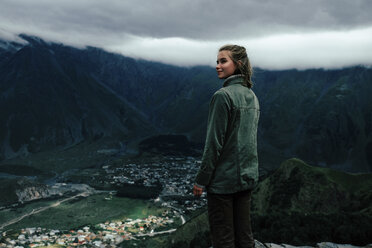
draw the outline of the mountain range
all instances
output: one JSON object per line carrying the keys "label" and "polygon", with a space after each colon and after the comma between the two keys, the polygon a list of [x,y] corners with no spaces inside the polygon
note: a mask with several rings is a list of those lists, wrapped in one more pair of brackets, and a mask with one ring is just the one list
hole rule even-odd
{"label": "mountain range", "polygon": [[[185,146],[204,143],[209,101],[214,92],[223,85],[217,78],[214,68],[205,66],[181,67],[131,58],[92,47],[82,49],[45,41],[39,38],[23,34],[19,36],[24,42],[0,41],[0,156],[1,164],[28,163],[38,156],[41,162],[54,151],[53,156],[65,156],[54,161],[56,168],[59,161],[71,156],[70,151],[75,150],[78,157],[84,157],[82,150],[94,158],[98,150],[114,148],[124,153],[139,152],[139,143],[160,135],[177,135],[182,140],[186,139]],[[281,161],[291,157],[298,157],[309,163],[354,172],[372,172],[372,100],[370,96],[372,89],[372,69],[359,66],[334,70],[317,69],[273,71],[255,68],[253,89],[260,101],[261,111],[259,127],[259,155],[262,166],[271,169],[278,167]],[[69,160],[68,164],[81,163],[81,159]]]}

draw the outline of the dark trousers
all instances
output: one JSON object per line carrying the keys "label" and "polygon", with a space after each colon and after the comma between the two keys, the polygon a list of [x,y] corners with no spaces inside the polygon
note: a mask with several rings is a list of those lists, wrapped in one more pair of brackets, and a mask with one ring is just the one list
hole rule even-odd
{"label": "dark trousers", "polygon": [[250,212],[251,190],[239,192],[232,194],[215,194],[209,193],[207,194],[208,204],[208,214],[212,240],[213,248],[248,248],[254,247],[254,241],[251,227]]}

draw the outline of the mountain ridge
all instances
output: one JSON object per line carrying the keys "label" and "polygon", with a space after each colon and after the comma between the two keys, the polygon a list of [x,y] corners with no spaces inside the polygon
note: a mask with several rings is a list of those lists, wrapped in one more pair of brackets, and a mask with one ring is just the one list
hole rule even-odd
{"label": "mountain ridge", "polygon": [[[32,37],[22,34],[21,39],[27,40],[27,44],[2,42],[1,52],[0,69],[0,160],[26,156],[30,159],[34,154],[58,148],[72,147],[78,144],[96,142],[105,138],[109,144],[103,148],[121,147],[123,151],[138,151],[137,145],[144,139],[159,135],[185,135],[191,143],[204,143],[209,101],[214,92],[222,86],[222,82],[217,80],[214,69],[210,67],[179,67],[160,63],[134,59],[92,47],[81,49],[44,41],[36,37]],[[278,162],[291,157],[298,157],[310,163],[352,172],[372,172],[372,100],[368,95],[372,90],[372,68],[353,67],[336,70],[324,70],[320,69],[271,71],[255,68],[253,89],[260,100],[261,108],[261,116],[258,135],[260,164],[269,169],[276,169]],[[26,163],[18,160],[17,163]]]}
{"label": "mountain ridge", "polygon": [[[360,173],[354,174],[342,172],[334,169],[310,166],[301,160],[296,158],[292,158],[283,162],[276,171],[267,178],[263,180],[256,190],[256,198],[253,200],[257,203],[253,208],[258,214],[266,214],[271,212],[290,211],[305,213],[325,213],[329,214],[343,212],[360,212],[372,214],[370,203],[372,200],[372,196],[369,192],[372,187],[372,174]],[[280,201],[282,205],[277,205]],[[313,197],[316,193],[316,198]]]}

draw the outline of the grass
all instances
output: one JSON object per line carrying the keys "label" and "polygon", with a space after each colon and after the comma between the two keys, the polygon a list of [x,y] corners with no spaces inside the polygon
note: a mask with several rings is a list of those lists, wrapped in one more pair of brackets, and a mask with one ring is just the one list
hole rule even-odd
{"label": "grass", "polygon": [[36,209],[44,207],[47,205],[55,203],[58,200],[38,200],[16,207],[18,208],[10,208],[0,211],[0,223],[2,224],[16,218],[21,216],[27,213],[29,213],[34,209]]}
{"label": "grass", "polygon": [[50,174],[58,173],[62,173],[68,170],[94,167],[103,163],[110,159],[111,155],[101,154],[96,151],[107,148],[116,148],[117,144],[114,144],[102,139],[102,140],[95,142],[83,142],[66,149],[59,148],[30,155],[26,157],[20,157],[0,162],[0,167],[8,167],[14,165],[28,167],[30,171],[39,171]]}
{"label": "grass", "polygon": [[[92,225],[109,221],[118,220],[122,220],[126,218],[130,218],[134,219],[147,217],[149,215],[158,215],[162,213],[163,209],[158,207],[147,201],[142,200],[116,197],[112,197],[111,200],[104,199],[110,197],[108,193],[102,193],[83,198],[79,198],[63,203],[56,207],[50,208],[42,212],[25,218],[19,222],[6,227],[5,229],[19,229],[29,227],[39,227],[52,229],[67,230],[77,228],[86,225]],[[18,209],[13,213],[8,210],[0,212],[0,220],[3,222],[32,211],[32,209],[51,204],[56,201],[49,202],[44,201],[30,204]]]}
{"label": "grass", "polygon": [[307,164],[301,160],[296,158],[292,158],[283,162],[281,166],[290,167],[294,166],[300,168],[303,172],[312,173],[318,173],[319,176],[324,175],[328,180],[337,184],[341,186],[346,190],[352,193],[352,192],[370,189],[372,188],[372,173],[367,174],[357,173],[359,174],[348,173],[328,168],[317,167],[315,166],[311,166]]}
{"label": "grass", "polygon": [[209,228],[207,212],[205,210],[203,213],[191,219],[184,225],[178,228],[175,232],[170,235],[168,239],[165,247],[180,248],[185,247],[210,247],[211,245],[209,237]]}
{"label": "grass", "polygon": [[278,170],[260,182],[253,195],[252,210],[258,214],[264,214],[275,211],[290,211],[318,213],[336,213],[342,211],[355,213],[359,212],[367,214],[371,212],[370,202],[372,195],[370,190],[372,187],[372,174],[352,174],[321,167],[311,166],[296,158],[292,158],[283,162]]}
{"label": "grass", "polygon": [[355,174],[345,173],[338,171],[330,169],[326,169],[328,170],[326,174],[328,178],[328,179],[341,185],[347,190],[351,192],[353,192],[363,190],[367,190],[372,188],[372,174]]}
{"label": "grass", "polygon": [[6,173],[19,176],[38,176],[42,174],[44,173],[38,169],[23,165],[11,164],[12,165],[6,164],[2,164],[4,165],[0,165],[0,172]]}

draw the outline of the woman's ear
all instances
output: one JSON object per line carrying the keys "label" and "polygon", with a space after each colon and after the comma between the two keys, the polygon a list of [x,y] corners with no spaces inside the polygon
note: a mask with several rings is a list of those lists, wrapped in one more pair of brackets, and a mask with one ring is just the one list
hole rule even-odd
{"label": "woman's ear", "polygon": [[241,60],[238,60],[237,62],[238,66],[242,66],[242,64],[243,64]]}

